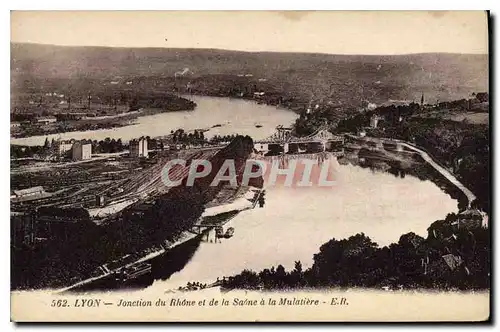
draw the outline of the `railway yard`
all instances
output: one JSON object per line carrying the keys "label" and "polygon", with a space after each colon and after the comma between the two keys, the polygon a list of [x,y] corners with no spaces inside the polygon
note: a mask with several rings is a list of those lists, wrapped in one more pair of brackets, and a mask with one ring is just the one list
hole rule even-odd
{"label": "railway yard", "polygon": [[[53,165],[43,165],[43,169],[37,170],[30,162],[13,162],[11,166],[11,211],[24,212],[37,207],[80,208],[86,209],[94,221],[98,222],[130,205],[140,201],[146,201],[164,193],[168,190],[162,180],[163,167],[167,161],[177,158],[183,158],[188,162],[193,159],[208,159],[217,153],[217,149],[195,149],[179,151],[162,151],[148,159],[133,158],[125,154],[99,158],[83,163],[53,163]],[[43,191],[29,195],[17,197],[15,193],[27,188],[42,187]],[[187,176],[188,167],[178,167],[171,176]]]}

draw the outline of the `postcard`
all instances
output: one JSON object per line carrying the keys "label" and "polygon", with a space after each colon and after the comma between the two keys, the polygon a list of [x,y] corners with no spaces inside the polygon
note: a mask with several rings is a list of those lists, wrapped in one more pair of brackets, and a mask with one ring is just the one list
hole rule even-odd
{"label": "postcard", "polygon": [[490,124],[488,11],[12,11],[11,16],[10,196],[11,320],[17,322],[483,322],[490,318],[491,257],[490,208]]}

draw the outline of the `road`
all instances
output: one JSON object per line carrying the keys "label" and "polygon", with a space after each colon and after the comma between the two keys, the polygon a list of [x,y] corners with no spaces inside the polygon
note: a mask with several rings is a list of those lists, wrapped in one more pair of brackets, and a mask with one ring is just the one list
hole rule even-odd
{"label": "road", "polygon": [[350,137],[359,140],[387,143],[400,144],[404,147],[417,153],[428,163],[447,179],[449,181],[458,188],[464,193],[468,200],[468,207],[469,209],[471,204],[477,197],[454,176],[451,172],[441,165],[431,157],[432,156],[422,149],[408,142],[401,140],[387,138],[365,137],[360,137],[353,135],[348,135],[346,135]]}
{"label": "road", "polygon": [[471,203],[476,199],[476,196],[456,178],[453,174],[443,167],[438,164],[428,153],[410,144],[401,141],[400,143],[405,147],[414,151],[420,154],[424,160],[432,166],[465,194],[468,200],[468,207],[470,208]]}

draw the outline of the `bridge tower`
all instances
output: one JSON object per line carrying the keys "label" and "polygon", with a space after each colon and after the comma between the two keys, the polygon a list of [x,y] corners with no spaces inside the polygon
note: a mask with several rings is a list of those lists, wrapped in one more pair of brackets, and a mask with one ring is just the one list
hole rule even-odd
{"label": "bridge tower", "polygon": [[277,133],[277,137],[279,140],[286,141],[291,135],[291,128],[286,128],[281,125],[280,125],[276,127]]}

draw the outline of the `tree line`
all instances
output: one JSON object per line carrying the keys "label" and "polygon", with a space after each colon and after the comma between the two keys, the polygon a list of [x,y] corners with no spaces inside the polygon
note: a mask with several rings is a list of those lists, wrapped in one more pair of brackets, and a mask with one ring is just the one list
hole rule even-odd
{"label": "tree line", "polygon": [[223,289],[257,289],[264,290],[332,287],[351,287],[401,289],[488,289],[490,285],[490,239],[488,230],[478,226],[478,221],[463,221],[460,230],[451,225],[461,219],[460,215],[450,214],[444,219],[435,222],[428,228],[428,235],[425,239],[412,232],[402,235],[398,242],[381,248],[362,232],[345,239],[338,240],[334,238],[322,245],[314,256],[312,267],[303,270],[301,261],[296,261],[293,270],[287,271],[282,265],[265,269],[259,272],[245,270],[238,274],[224,279],[221,283]]}

